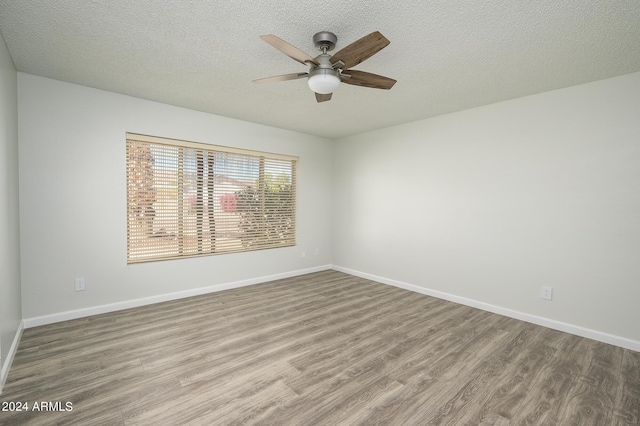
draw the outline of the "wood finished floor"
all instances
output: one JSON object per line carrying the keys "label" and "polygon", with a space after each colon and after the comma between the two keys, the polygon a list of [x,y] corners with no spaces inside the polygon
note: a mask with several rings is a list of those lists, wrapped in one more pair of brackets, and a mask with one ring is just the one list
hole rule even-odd
{"label": "wood finished floor", "polygon": [[72,412],[0,412],[0,425],[428,425],[640,425],[640,353],[631,351],[333,271],[325,271],[299,277],[39,327],[25,330],[0,401],[72,402]]}

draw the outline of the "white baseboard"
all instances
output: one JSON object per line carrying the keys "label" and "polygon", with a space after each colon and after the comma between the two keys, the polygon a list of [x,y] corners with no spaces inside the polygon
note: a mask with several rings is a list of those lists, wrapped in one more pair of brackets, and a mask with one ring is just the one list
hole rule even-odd
{"label": "white baseboard", "polygon": [[343,267],[332,265],[332,269],[352,275],[389,285],[430,296],[442,299],[494,313],[553,329],[628,349],[635,351],[640,352],[640,342],[630,339],[554,320],[509,309],[439,291],[434,290],[403,282],[382,277],[358,271]]}
{"label": "white baseboard", "polygon": [[210,286],[177,292],[142,298],[109,304],[69,311],[48,315],[24,319],[24,328],[29,328],[75,319],[111,312],[142,306],[195,296],[262,283],[331,269],[331,265],[323,265],[321,266],[277,274]]}
{"label": "white baseboard", "polygon": [[24,321],[21,321],[15,334],[13,341],[6,358],[0,367],[0,395],[2,392],[2,390],[8,376],[9,370],[11,366],[18,348],[19,344],[24,328]]}
{"label": "white baseboard", "polygon": [[2,372],[0,376],[0,385],[4,383],[23,328],[29,328],[69,320],[163,302],[272,281],[331,269],[403,289],[457,303],[564,332],[610,344],[640,352],[640,342],[626,338],[539,316],[529,314],[454,295],[383,277],[335,265],[323,265],[321,266],[239,281],[221,284],[189,290],[103,305],[60,313],[24,319],[16,336],[8,357],[2,366]]}

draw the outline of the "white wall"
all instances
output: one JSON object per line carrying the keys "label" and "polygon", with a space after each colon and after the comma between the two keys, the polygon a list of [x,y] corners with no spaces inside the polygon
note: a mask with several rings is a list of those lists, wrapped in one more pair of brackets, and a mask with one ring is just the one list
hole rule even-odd
{"label": "white wall", "polygon": [[[475,302],[573,327],[629,339],[633,347],[640,349],[640,72],[628,75],[501,103],[337,140],[334,152],[334,200],[333,263],[349,270]],[[539,299],[541,285],[554,287],[554,300],[549,302]]]}
{"label": "white wall", "polygon": [[21,310],[19,222],[18,169],[17,73],[2,36],[0,34],[0,390],[5,379],[12,356],[14,341],[21,328],[22,315]]}
{"label": "white wall", "polygon": [[[640,288],[640,73],[541,94],[333,141],[18,73],[20,152],[20,209],[23,317],[28,319],[229,283],[302,271],[332,263],[346,270],[488,306],[623,339],[640,346],[639,310]],[[126,262],[126,228],[124,135],[127,131],[222,145],[299,155],[299,247],[129,266]],[[539,299],[540,285],[554,286],[553,302]],[[73,279],[79,275],[87,278],[87,291],[73,292]],[[313,256],[314,247],[321,247],[321,256]],[[13,234],[9,247],[18,247]]]}
{"label": "white wall", "polygon": [[[20,173],[23,311],[25,320],[39,317],[218,285],[299,271],[330,264],[331,190],[331,141],[325,139],[180,108],[30,75],[18,73],[20,152]],[[131,265],[126,264],[125,132],[130,132],[300,156],[298,182],[298,247]],[[74,277],[86,277],[86,292],[74,292]],[[308,257],[301,259],[300,250],[306,250]],[[322,249],[319,256],[313,255],[316,247]]]}

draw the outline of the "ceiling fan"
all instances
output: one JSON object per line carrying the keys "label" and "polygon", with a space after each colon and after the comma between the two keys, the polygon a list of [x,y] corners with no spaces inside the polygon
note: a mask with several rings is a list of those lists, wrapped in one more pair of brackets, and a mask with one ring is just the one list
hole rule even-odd
{"label": "ceiling fan", "polygon": [[322,53],[314,58],[292,45],[274,35],[264,35],[260,38],[293,59],[310,67],[308,72],[286,74],[254,80],[255,83],[268,83],[307,78],[310,89],[315,92],[317,102],[329,101],[334,90],[338,87],[340,82],[358,86],[382,89],[390,89],[396,83],[394,79],[366,72],[350,69],[377,53],[390,43],[380,32],[376,31],[354,42],[340,50],[333,55],[326,53],[334,49],[337,41],[337,36],[329,31],[316,33],[313,37],[314,44]]}

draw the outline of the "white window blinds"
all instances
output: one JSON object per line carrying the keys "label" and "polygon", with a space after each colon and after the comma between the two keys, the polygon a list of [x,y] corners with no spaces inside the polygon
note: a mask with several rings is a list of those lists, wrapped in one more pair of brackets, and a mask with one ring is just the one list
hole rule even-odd
{"label": "white window blinds", "polygon": [[297,157],[251,151],[131,134],[127,134],[127,258],[130,263],[247,251],[295,245],[296,229],[296,217],[295,206]]}

